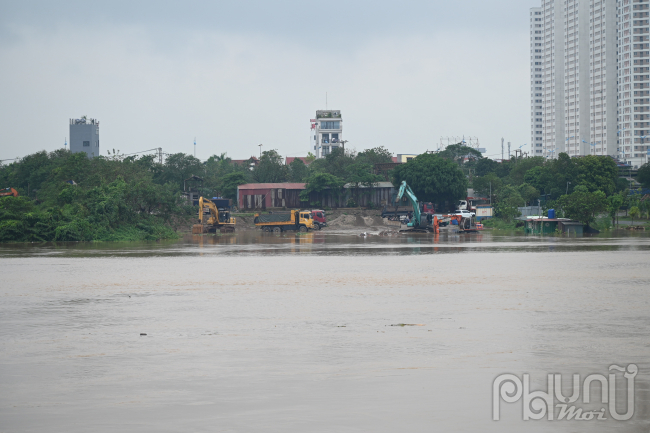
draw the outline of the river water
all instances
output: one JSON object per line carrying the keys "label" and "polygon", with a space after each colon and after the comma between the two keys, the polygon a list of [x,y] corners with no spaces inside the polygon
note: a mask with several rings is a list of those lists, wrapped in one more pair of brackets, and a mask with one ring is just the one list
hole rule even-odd
{"label": "river water", "polygon": [[[0,245],[2,272],[0,315],[0,432],[456,432],[648,432],[650,428],[650,236],[642,234],[563,239],[490,234],[384,237],[325,231],[303,235],[277,235],[248,231],[234,235],[189,237],[177,242],[116,244]],[[616,413],[626,413],[626,383],[634,383],[634,415],[628,421],[615,421],[595,386],[590,404],[584,404],[582,393],[573,405],[586,411],[604,408],[606,420],[557,420],[559,408],[554,410],[554,420],[525,420],[522,399],[511,404],[493,396],[495,378],[510,373],[522,379],[530,373],[531,391],[547,390],[547,374],[562,374],[564,396],[571,395],[571,376],[616,373]],[[631,382],[610,366],[638,365],[638,373]],[[500,420],[492,420],[495,399],[500,407]]]}

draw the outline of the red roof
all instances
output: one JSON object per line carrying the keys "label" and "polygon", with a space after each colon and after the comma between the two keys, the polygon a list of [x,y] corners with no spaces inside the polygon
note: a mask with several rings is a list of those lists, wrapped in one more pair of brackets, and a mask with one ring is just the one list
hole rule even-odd
{"label": "red roof", "polygon": [[295,159],[299,159],[302,160],[305,165],[309,165],[310,163],[307,159],[307,157],[286,157],[286,165],[288,165],[292,163]]}
{"label": "red roof", "polygon": [[253,183],[247,184],[239,185],[239,190],[246,190],[269,189],[283,189],[300,190],[304,190],[306,185],[305,183]]}

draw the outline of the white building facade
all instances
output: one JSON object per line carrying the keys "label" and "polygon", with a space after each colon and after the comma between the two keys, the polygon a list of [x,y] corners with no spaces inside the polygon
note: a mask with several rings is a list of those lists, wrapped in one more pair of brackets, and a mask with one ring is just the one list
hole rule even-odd
{"label": "white building facade", "polygon": [[100,156],[99,137],[99,122],[95,119],[89,119],[85,116],[79,119],[70,119],[70,125],[69,129],[70,139],[70,151],[73,153],[85,152],[89,158],[97,157]]}
{"label": "white building facade", "polygon": [[542,0],[541,8],[532,8],[530,13],[531,45],[531,155],[555,159],[559,153],[566,152],[569,156],[594,155],[617,155],[617,71],[616,47],[617,33],[616,0]]}
{"label": "white building facade", "polygon": [[312,130],[314,133],[312,137],[314,154],[317,158],[322,158],[326,156],[336,149],[344,145],[342,134],[342,118],[340,110],[317,110],[315,119],[312,119]]}
{"label": "white building facade", "polygon": [[650,7],[650,0],[618,0],[618,38],[619,50],[618,54],[619,80],[618,86],[619,98],[619,122],[618,127],[619,135],[618,156],[620,160],[625,161],[634,167],[638,167],[648,161],[650,130]]}

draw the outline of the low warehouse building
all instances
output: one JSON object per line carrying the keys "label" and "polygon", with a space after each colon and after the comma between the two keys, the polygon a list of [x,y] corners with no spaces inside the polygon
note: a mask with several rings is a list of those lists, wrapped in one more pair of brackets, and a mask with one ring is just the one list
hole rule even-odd
{"label": "low warehouse building", "polygon": [[357,206],[366,207],[370,206],[377,207],[389,203],[396,191],[391,182],[378,182],[371,186],[360,185],[358,189],[354,184],[346,184],[342,191],[334,191],[327,189],[321,192],[311,192],[308,201],[301,201],[300,195],[306,188],[306,183],[260,183],[239,185],[237,193],[237,202],[240,210],[260,210],[278,208],[290,208],[294,209],[307,208],[315,206],[320,207],[338,208],[347,207],[351,198]]}
{"label": "low warehouse building", "polygon": [[237,202],[240,210],[249,209],[285,208],[299,208],[303,205],[300,201],[300,194],[305,188],[306,183],[256,183],[240,185],[237,190]]}

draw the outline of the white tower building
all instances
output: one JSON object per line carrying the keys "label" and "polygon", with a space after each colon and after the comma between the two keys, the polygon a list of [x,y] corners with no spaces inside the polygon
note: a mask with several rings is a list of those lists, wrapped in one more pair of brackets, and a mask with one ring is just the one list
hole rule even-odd
{"label": "white tower building", "polygon": [[89,158],[100,156],[99,137],[99,122],[95,119],[89,119],[84,116],[79,119],[70,119],[70,150],[72,153],[85,152]]}
{"label": "white tower building", "polygon": [[340,110],[317,110],[315,121],[311,123],[314,134],[313,139],[315,155],[318,159],[326,156],[336,149],[342,146],[342,119]]}

